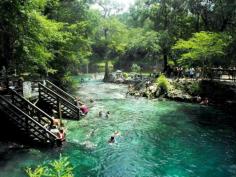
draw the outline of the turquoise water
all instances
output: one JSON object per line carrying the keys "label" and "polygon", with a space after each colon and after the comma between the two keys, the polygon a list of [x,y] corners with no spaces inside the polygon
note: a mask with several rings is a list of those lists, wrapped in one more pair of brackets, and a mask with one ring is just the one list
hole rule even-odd
{"label": "turquoise water", "polygon": [[[123,85],[105,84],[101,82],[92,80],[82,85],[77,94],[86,102],[92,97],[96,102],[89,104],[90,111],[87,117],[80,121],[66,121],[66,125],[68,129],[67,138],[67,142],[63,147],[52,150],[41,150],[29,149],[7,152],[0,160],[0,177],[19,177],[24,176],[24,171],[25,167],[45,163],[53,159],[57,159],[60,154],[68,156],[74,167],[74,172],[76,177],[92,176],[111,177],[215,177],[230,177],[236,176],[236,135],[232,128],[223,123],[222,119],[228,116],[210,107],[204,107],[197,105],[167,101],[148,100],[141,98],[136,99],[132,97],[126,98],[125,94],[127,87]],[[117,129],[121,134],[116,143],[111,145],[107,143],[110,137]],[[99,111],[111,111],[109,118],[97,116]]]}

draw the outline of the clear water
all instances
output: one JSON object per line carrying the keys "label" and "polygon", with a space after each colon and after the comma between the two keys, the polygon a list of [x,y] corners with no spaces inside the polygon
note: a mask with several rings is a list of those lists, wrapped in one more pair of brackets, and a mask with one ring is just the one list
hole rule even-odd
{"label": "clear water", "polygon": [[[24,170],[26,166],[35,166],[58,158],[60,154],[68,156],[74,167],[74,172],[76,177],[92,176],[113,177],[211,177],[230,177],[236,176],[236,134],[230,126],[222,124],[222,119],[228,116],[212,108],[197,105],[167,101],[148,100],[141,98],[136,99],[132,97],[126,98],[125,93],[127,89],[124,85],[105,84],[98,81],[90,81],[82,85],[77,94],[86,101],[90,98],[94,99],[96,103],[90,104],[90,111],[88,116],[80,121],[66,121],[66,125],[68,129],[67,142],[62,148],[51,150],[41,150],[29,149],[25,150],[11,151],[1,155],[0,164],[0,177],[20,177],[24,176]],[[121,136],[114,145],[107,144],[108,139],[117,130],[121,132]],[[110,118],[101,117],[97,116],[99,111],[111,111]]]}

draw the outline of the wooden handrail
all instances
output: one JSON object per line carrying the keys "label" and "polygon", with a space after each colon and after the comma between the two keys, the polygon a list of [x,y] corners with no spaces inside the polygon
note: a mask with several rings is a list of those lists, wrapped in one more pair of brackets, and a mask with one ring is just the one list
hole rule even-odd
{"label": "wooden handrail", "polygon": [[13,94],[19,98],[30,106],[42,115],[44,116],[42,117],[45,117],[49,120],[52,125],[53,121],[52,117],[51,117],[46,113],[42,110],[40,109],[29,101],[20,95],[15,91],[11,89],[9,89],[12,94]]}
{"label": "wooden handrail", "polygon": [[[21,110],[11,103],[6,99],[2,96],[0,95],[1,100],[2,100],[6,103],[12,107],[10,108],[12,108],[21,113],[24,117],[32,122],[45,131],[45,132],[56,140],[57,138],[57,136],[53,134],[53,133],[48,130],[43,126],[40,124],[35,120]],[[0,101],[0,105],[1,104],[6,108],[11,111],[19,118],[20,118],[20,116],[10,109]],[[30,126],[34,129],[41,134],[47,138],[48,138],[46,134],[44,134],[35,128],[36,127]]]}
{"label": "wooden handrail", "polygon": [[70,100],[74,102],[72,103],[76,103],[76,98],[66,92],[60,88],[56,86],[56,85],[51,82],[47,80],[46,79],[46,84],[48,84],[54,88],[51,90],[56,89],[56,91],[60,92],[61,93],[67,97],[67,98],[72,99]]}
{"label": "wooden handrail", "polygon": [[44,86],[43,84],[39,83],[39,91],[41,86],[43,88],[53,95],[57,97],[61,100],[67,104],[72,108],[78,110],[79,110],[79,107],[73,104],[67,100],[63,97],[58,94],[52,90]]}

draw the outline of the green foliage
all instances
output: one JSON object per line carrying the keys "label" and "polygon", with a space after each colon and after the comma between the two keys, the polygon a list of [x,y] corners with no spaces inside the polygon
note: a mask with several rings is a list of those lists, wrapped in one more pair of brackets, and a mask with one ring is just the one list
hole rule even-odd
{"label": "green foliage", "polygon": [[[10,1],[4,0],[0,2],[0,40],[0,53],[4,52],[0,57],[1,65],[4,65],[8,68],[17,70],[17,73],[25,72],[36,73],[46,76],[50,74],[51,77],[60,81],[64,76],[68,75],[67,72],[77,70],[80,64],[88,61],[88,59],[91,54],[91,42],[88,36],[90,32],[88,23],[85,19],[88,7],[86,2],[84,1],[71,0],[70,2],[55,0],[37,0],[31,1],[27,0],[17,1],[16,0]],[[5,39],[1,38],[5,35]]]}
{"label": "green foliage", "polygon": [[168,92],[169,88],[170,88],[170,84],[168,80],[163,73],[162,75],[161,75],[157,78],[155,82],[157,85],[159,87],[165,91]]}
{"label": "green foliage", "polygon": [[190,94],[190,95],[194,95],[195,96],[199,95],[200,91],[201,90],[198,82],[194,82],[191,84],[187,85],[186,92]]}
{"label": "green foliage", "polygon": [[44,175],[45,171],[45,167],[39,166],[37,167],[33,170],[31,168],[27,168],[26,170],[27,176],[32,177],[42,177]]}
{"label": "green foliage", "polygon": [[126,26],[119,21],[118,22],[117,18],[109,17],[111,18],[100,19],[100,23],[99,24],[94,30],[95,35],[94,42],[94,48],[104,48],[98,52],[103,51],[103,53],[98,53],[101,55],[106,58],[108,58],[114,53],[120,54],[124,52],[126,45],[127,35],[127,31]]}
{"label": "green foliage", "polygon": [[141,71],[141,67],[139,65],[135,64],[134,63],[131,67],[131,71],[134,72],[138,73],[139,72]]}
{"label": "green foliage", "polygon": [[[102,0],[96,1],[74,0],[0,0],[0,64],[10,70],[16,69],[18,74],[24,72],[52,77],[63,85],[71,84],[69,77],[79,72],[79,68],[86,64],[95,63],[110,59],[113,61],[114,66],[124,67],[128,70],[132,63],[141,63],[145,70],[145,65],[156,64],[163,60],[166,68],[169,60],[178,61],[182,65],[200,65],[209,66],[221,60],[227,67],[236,63],[235,57],[236,53],[234,42],[236,41],[235,30],[236,17],[235,8],[236,4],[232,0],[228,1],[223,1],[217,0],[213,1],[165,0],[137,0],[129,12],[121,13],[121,6],[113,0]],[[89,8],[90,4],[95,2],[98,4],[102,10],[96,10]],[[152,65],[148,67],[152,70]]]}
{"label": "green foliage", "polygon": [[160,47],[158,43],[158,33],[152,30],[148,30],[148,31],[141,28],[131,28],[129,31],[128,39],[129,39],[127,46],[127,50],[130,51],[142,51],[146,53],[150,56],[150,55],[158,53],[160,51]]}
{"label": "green foliage", "polygon": [[129,74],[125,72],[124,71],[123,76],[126,80],[129,76]]}
{"label": "green foliage", "polygon": [[47,164],[40,166],[36,167],[34,170],[30,168],[27,168],[26,171],[27,176],[32,177],[42,177],[46,176],[57,177],[72,177],[74,176],[72,170],[73,172],[73,169],[67,157],[64,157],[60,156],[59,160],[55,160],[50,162]]}
{"label": "green foliage", "polygon": [[[19,54],[17,55],[21,56],[21,60],[19,60],[19,64],[23,65],[22,66],[22,70],[27,71],[31,71],[36,72],[40,69],[44,71],[46,73],[50,68],[48,62],[53,59],[54,55],[51,50],[51,45],[56,42],[59,43],[63,43],[67,34],[61,31],[63,24],[48,19],[44,16],[43,16],[38,12],[30,12],[32,13],[28,13],[28,21],[27,25],[28,31],[23,31],[22,34],[19,39],[20,44],[19,45],[20,49],[22,46],[22,50],[18,50]],[[23,61],[22,63],[22,59],[24,59]],[[31,67],[28,66],[33,66]]]}
{"label": "green foliage", "polygon": [[177,42],[173,48],[174,49],[183,51],[183,55],[182,53],[181,58],[179,61],[181,63],[192,62],[197,61],[201,61],[203,64],[209,62],[213,59],[213,57],[226,55],[225,54],[225,49],[229,44],[231,40],[231,38],[229,35],[220,33],[204,32],[194,33],[193,37],[188,40],[182,40],[182,39]]}

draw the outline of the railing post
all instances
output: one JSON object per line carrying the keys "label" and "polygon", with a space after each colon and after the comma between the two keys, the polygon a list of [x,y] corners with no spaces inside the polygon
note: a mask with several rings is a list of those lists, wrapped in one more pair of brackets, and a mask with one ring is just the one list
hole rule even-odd
{"label": "railing post", "polygon": [[28,136],[29,134],[29,122],[27,117],[25,117],[25,122],[26,132]]}
{"label": "railing post", "polygon": [[38,87],[39,96],[38,97],[40,101],[41,95],[41,87],[39,82]]}
{"label": "railing post", "polygon": [[12,104],[15,104],[14,95],[12,91],[11,90],[11,94]]}
{"label": "railing post", "polygon": [[61,107],[61,102],[59,97],[57,97],[57,106],[58,118],[61,119],[62,118]]}
{"label": "railing post", "polygon": [[41,116],[40,112],[36,111],[37,113],[36,112],[38,119],[38,121],[41,125]]}

